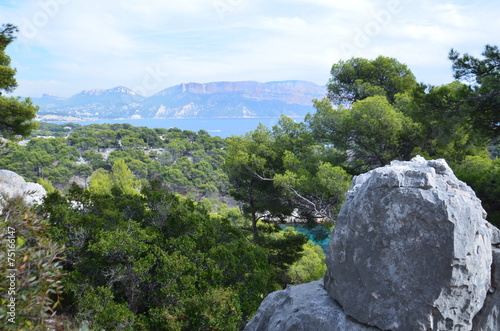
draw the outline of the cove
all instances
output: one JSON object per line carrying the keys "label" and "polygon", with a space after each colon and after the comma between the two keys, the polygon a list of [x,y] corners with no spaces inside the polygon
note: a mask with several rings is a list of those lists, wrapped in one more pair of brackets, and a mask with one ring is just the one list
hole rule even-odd
{"label": "cove", "polygon": [[288,223],[280,225],[280,228],[283,230],[289,227],[293,227],[296,231],[305,235],[314,243],[321,246],[324,252],[326,253],[331,233],[331,230],[320,224],[313,225],[309,225],[302,223]]}

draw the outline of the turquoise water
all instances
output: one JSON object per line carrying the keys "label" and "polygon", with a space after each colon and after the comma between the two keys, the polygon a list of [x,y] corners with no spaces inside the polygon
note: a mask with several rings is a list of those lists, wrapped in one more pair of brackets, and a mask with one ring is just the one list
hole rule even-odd
{"label": "turquoise water", "polygon": [[[175,127],[184,130],[188,130],[196,132],[203,129],[213,136],[219,136],[223,138],[235,135],[242,135],[257,128],[258,124],[261,123],[270,128],[278,123],[279,118],[208,118],[206,119],[144,119],[100,120],[76,122],[81,125],[112,123],[128,123],[134,126],[142,126],[150,128],[165,128],[167,129]],[[303,121],[303,118],[293,119],[298,122]]]}
{"label": "turquoise water", "polygon": [[312,227],[302,224],[296,224],[292,223],[290,224],[286,224],[279,226],[283,229],[289,227],[293,227],[296,231],[305,235],[314,243],[321,246],[324,252],[326,253],[331,233],[332,231],[322,225],[317,225]]}

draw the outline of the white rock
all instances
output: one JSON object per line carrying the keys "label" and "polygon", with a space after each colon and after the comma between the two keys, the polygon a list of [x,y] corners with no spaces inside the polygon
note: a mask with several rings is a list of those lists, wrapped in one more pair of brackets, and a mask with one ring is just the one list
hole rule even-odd
{"label": "white rock", "polygon": [[23,197],[26,203],[31,204],[37,204],[41,203],[43,199],[46,194],[46,190],[39,184],[35,183],[27,182],[20,176],[13,171],[5,170],[0,170],[0,206],[7,199],[19,197]]}

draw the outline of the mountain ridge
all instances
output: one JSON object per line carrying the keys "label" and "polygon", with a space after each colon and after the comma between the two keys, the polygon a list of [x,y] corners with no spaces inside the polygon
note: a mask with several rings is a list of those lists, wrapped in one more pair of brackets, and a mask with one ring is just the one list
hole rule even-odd
{"label": "mountain ridge", "polygon": [[310,112],[314,111],[312,104],[312,99],[320,99],[326,95],[326,87],[311,82],[296,80],[276,81],[263,83],[252,81],[195,83],[197,82],[182,83],[162,90],[148,97],[143,96],[124,86],[119,86],[109,89],[95,89],[85,90],[68,98],[64,98],[45,94],[39,98],[32,98],[33,102],[41,107],[38,113],[39,120],[55,120],[59,117],[64,118],[69,116],[85,120],[89,119],[148,118],[173,118],[264,117],[278,117],[282,114],[292,117],[301,117]]}

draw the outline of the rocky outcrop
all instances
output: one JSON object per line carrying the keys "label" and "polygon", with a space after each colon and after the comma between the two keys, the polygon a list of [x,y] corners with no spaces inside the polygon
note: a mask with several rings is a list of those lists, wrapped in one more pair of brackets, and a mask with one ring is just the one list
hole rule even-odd
{"label": "rocky outcrop", "polygon": [[393,162],[391,166],[377,169],[358,177],[354,180],[345,205],[338,217],[338,222],[329,249],[325,287],[332,297],[340,303],[347,314],[364,323],[376,326],[384,330],[411,330],[446,329],[471,330],[473,318],[481,308],[490,285],[490,268],[492,259],[490,234],[480,202],[470,188],[458,180],[444,161],[426,161],[422,159],[417,159],[412,162]]}
{"label": "rocky outcrop", "polygon": [[2,205],[5,200],[20,197],[22,197],[26,203],[31,204],[36,204],[41,203],[43,198],[46,194],[45,190],[40,184],[27,182],[20,176],[14,172],[7,170],[0,170],[0,205]]}
{"label": "rocky outcrop", "polygon": [[[333,299],[335,305],[325,303],[323,317],[333,312],[337,318],[327,318],[329,325],[324,330],[499,330],[500,289],[496,292],[500,276],[500,249],[491,246],[500,242],[500,231],[484,220],[486,215],[473,191],[455,176],[444,160],[428,161],[418,157],[409,162],[394,162],[388,166],[371,171],[354,179],[338,218],[338,222],[331,239],[327,255],[327,269],[322,290],[320,284],[291,287],[279,294],[272,294],[265,299],[258,313],[247,326],[246,330],[291,330],[274,321],[293,321],[298,313],[291,310],[290,302],[300,302],[303,318],[311,325],[296,323],[294,330],[318,330],[315,315],[306,313],[314,295]],[[356,327],[342,327],[337,323],[342,315]],[[315,295],[302,294],[308,288],[315,288]]]}
{"label": "rocky outcrop", "polygon": [[296,286],[289,286],[284,290],[274,292],[267,296],[260,307],[255,318],[250,321],[245,328],[245,330],[284,330],[303,331],[310,330],[321,331],[340,330],[359,331],[378,330],[375,328],[367,327],[360,324],[346,316],[341,307],[328,295],[323,286],[323,280],[322,280]]}

